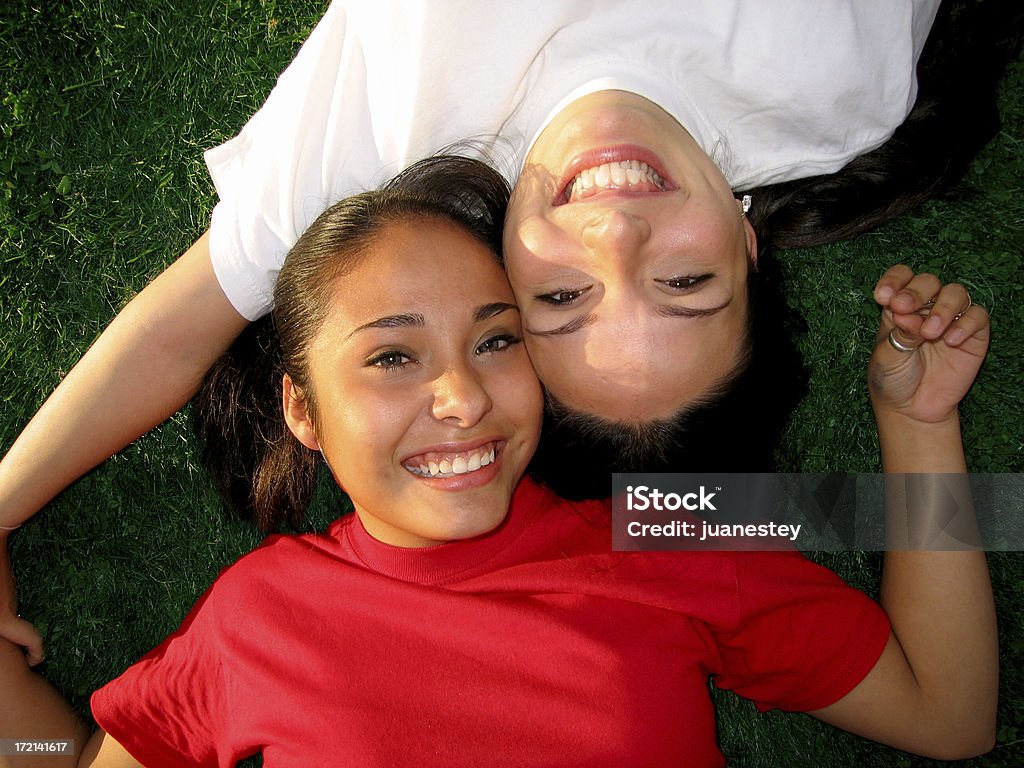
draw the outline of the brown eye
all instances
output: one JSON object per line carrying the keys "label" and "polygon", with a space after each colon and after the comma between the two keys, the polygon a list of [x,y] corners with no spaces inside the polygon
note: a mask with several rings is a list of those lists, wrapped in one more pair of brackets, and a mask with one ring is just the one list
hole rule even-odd
{"label": "brown eye", "polygon": [[663,280],[657,280],[655,281],[675,290],[683,291],[692,287],[711,278],[711,274],[696,276],[679,276]]}
{"label": "brown eye", "polygon": [[570,305],[586,292],[586,288],[582,289],[572,290],[565,289],[546,294],[536,296],[537,299],[546,303],[558,306]]}
{"label": "brown eye", "polygon": [[386,370],[393,370],[398,369],[413,361],[409,356],[397,351],[389,351],[380,354],[367,361],[367,365],[371,367],[377,367]]}
{"label": "brown eye", "polygon": [[508,334],[503,334],[489,338],[477,347],[476,354],[484,354],[504,351],[521,342],[521,338]]}

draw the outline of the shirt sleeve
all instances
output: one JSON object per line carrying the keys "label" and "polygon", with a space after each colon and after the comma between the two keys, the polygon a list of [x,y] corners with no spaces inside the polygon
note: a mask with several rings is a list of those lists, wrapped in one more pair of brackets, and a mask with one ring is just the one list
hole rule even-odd
{"label": "shirt sleeve", "polygon": [[373,150],[371,120],[367,98],[364,43],[350,27],[347,9],[334,1],[277,83],[265,103],[233,139],[205,153],[205,160],[220,199],[213,212],[210,230],[210,251],[215,274],[231,304],[250,321],[272,309],[274,283],[285,256],[300,235],[335,198],[361,190],[347,183],[350,178],[375,179],[381,164]]}
{"label": "shirt sleeve", "polygon": [[187,766],[234,766],[236,758],[225,754],[219,732],[227,709],[225,701],[226,688],[222,654],[217,652],[220,629],[215,604],[218,599],[212,588],[198,602],[177,632],[121,675],[94,693],[91,699],[92,712],[97,723],[148,768]]}
{"label": "shirt sleeve", "polygon": [[739,609],[732,629],[717,636],[722,668],[715,684],[752,700],[761,711],[777,708],[788,711],[809,711],[832,704],[851,691],[872,669],[882,653],[890,633],[889,619],[881,607],[865,594],[847,585],[834,572],[810,562],[800,553],[750,552],[736,554],[736,586]]}

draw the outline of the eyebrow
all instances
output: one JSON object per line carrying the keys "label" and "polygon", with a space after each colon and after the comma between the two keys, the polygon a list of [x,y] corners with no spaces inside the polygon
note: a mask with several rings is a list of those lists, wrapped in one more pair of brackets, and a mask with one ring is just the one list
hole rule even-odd
{"label": "eyebrow", "polygon": [[547,331],[534,331],[526,328],[526,331],[529,335],[539,337],[549,337],[570,334],[590,325],[597,320],[597,316],[592,313],[587,313],[568,322],[563,325]]}
{"label": "eyebrow", "polygon": [[730,305],[732,300],[732,296],[722,304],[717,306],[702,309],[698,309],[673,305],[659,305],[656,309],[656,314],[662,317],[681,317],[685,318],[704,317],[713,315],[721,311]]}
{"label": "eyebrow", "polygon": [[488,319],[509,310],[520,311],[517,305],[505,302],[495,302],[478,307],[474,312],[474,322],[480,322]]}
{"label": "eyebrow", "polygon": [[[716,314],[726,308],[732,302],[732,296],[726,301],[718,306],[702,309],[683,307],[672,305],[660,305],[655,308],[657,316],[672,318],[689,318],[706,317]],[[551,330],[543,331],[536,331],[525,329],[526,334],[537,337],[549,337],[567,335],[578,331],[596,322],[597,316],[593,313],[587,313]]]}
{"label": "eyebrow", "polygon": [[425,326],[425,320],[422,314],[404,314],[385,316],[366,323],[356,328],[346,337],[349,338],[359,332],[369,329],[394,328],[405,327],[421,327]]}
{"label": "eyebrow", "polygon": [[[386,329],[408,327],[424,327],[426,323],[423,315],[416,313],[407,313],[381,317],[359,326],[350,333],[347,338],[367,329]],[[504,302],[495,302],[480,306],[474,310],[473,316],[474,322],[480,322],[509,310],[518,311],[518,305]]]}

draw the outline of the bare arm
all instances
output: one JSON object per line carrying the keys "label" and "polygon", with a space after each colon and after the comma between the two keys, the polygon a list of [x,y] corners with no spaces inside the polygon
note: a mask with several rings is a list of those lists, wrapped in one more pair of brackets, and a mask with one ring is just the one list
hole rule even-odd
{"label": "bare arm", "polygon": [[[998,653],[995,612],[984,551],[934,551],[953,544],[936,525],[926,537],[935,545],[926,549],[891,550],[885,554],[881,601],[892,622],[892,635],[876,667],[853,691],[837,703],[812,714],[841,727],[903,749],[943,759],[965,758],[988,751],[994,744],[998,680]],[[927,480],[940,483],[961,510],[970,510],[970,497],[956,405],[972,383],[988,347],[988,315],[981,307],[973,307],[960,318],[955,317],[969,302],[961,286],[949,285],[941,290],[936,278],[924,275],[914,278],[905,266],[887,272],[878,287],[893,286],[895,291],[875,291],[885,310],[879,339],[869,372],[884,467],[886,473],[939,473]],[[887,515],[901,524],[909,506],[922,501],[908,493],[902,477],[887,478]],[[914,311],[936,294],[940,297],[930,314],[942,319],[928,328]],[[894,323],[900,327],[897,338],[919,348],[909,353],[894,349],[885,338]],[[891,298],[906,286],[913,298]],[[958,327],[965,332],[961,340],[951,332]]]}
{"label": "bare arm", "polygon": [[[114,320],[35,415],[0,464],[0,524],[13,527],[28,518],[70,483],[181,408],[195,393],[205,373],[248,322],[233,309],[216,280],[209,257],[208,236],[204,234],[188,251],[130,302]],[[74,441],[61,439],[60,434],[75,434]]]}
{"label": "bare arm", "polygon": [[[209,256],[208,235],[204,234],[194,245],[125,307],[40,409],[0,463],[0,526],[13,527],[22,523],[74,480],[176,412],[194,395],[205,373],[248,323],[231,305],[217,282]],[[15,619],[13,586],[5,553],[0,558],[0,634],[29,647],[31,656],[41,654],[37,635],[26,641],[27,625]],[[6,532],[0,531],[0,546],[6,547]],[[73,441],[62,438],[74,434]]]}
{"label": "bare arm", "polygon": [[45,758],[45,765],[55,768],[75,768],[80,765],[110,768],[134,768],[140,765],[123,747],[102,730],[91,734],[85,724],[75,716],[68,703],[46,680],[28,668],[20,648],[0,638],[0,688],[4,693],[0,703],[0,739],[55,741],[74,741],[74,754],[62,755],[46,754],[44,758],[40,754],[0,755],[0,768],[16,768],[20,766],[39,766]]}

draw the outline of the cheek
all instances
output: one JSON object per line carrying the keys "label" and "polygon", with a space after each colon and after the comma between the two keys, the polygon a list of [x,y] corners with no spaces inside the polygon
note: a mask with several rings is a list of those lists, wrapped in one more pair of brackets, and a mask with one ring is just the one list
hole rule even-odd
{"label": "cheek", "polygon": [[506,274],[516,296],[517,300],[521,300],[518,290],[527,280],[530,271],[533,267],[534,259],[531,249],[521,237],[519,232],[515,232],[512,237],[507,238],[504,247],[504,257]]}
{"label": "cheek", "polygon": [[550,340],[527,336],[525,344],[537,377],[547,389],[552,390],[562,387],[563,374],[572,367],[572,360],[562,355],[556,353]]}
{"label": "cheek", "polygon": [[641,344],[642,339],[627,338],[620,328],[610,327],[612,346],[610,356],[604,355],[600,335],[596,337],[591,327],[566,336],[542,337],[526,335],[526,346],[537,376],[545,389],[556,399],[566,403],[578,401],[587,391],[608,379],[626,358],[625,352],[648,355],[646,345]]}
{"label": "cheek", "polygon": [[525,349],[513,367],[496,380],[495,400],[504,404],[504,408],[514,422],[518,431],[530,445],[535,445],[539,436],[543,410],[543,397],[541,387]]}
{"label": "cheek", "polygon": [[571,254],[572,240],[557,226],[542,216],[530,216],[519,222],[505,239],[505,263],[507,274],[514,291],[523,285],[543,280],[551,267],[561,265]]}
{"label": "cheek", "polygon": [[671,238],[668,248],[684,250],[696,255],[702,255],[705,261],[713,263],[723,258],[746,254],[745,228],[737,210],[720,202],[707,200],[694,205],[686,212],[686,216],[670,226]]}
{"label": "cheek", "polygon": [[407,403],[395,402],[396,398],[387,398],[365,392],[349,393],[348,403],[339,406],[325,419],[320,442],[339,483],[346,487],[356,484],[364,484],[394,462],[394,457],[408,428],[409,407]]}

